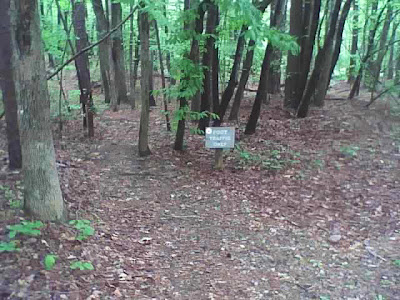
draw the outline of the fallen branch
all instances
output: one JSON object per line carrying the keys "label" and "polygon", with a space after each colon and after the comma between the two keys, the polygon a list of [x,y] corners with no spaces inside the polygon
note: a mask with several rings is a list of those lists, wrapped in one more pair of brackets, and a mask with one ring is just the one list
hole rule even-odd
{"label": "fallen branch", "polygon": [[78,57],[84,53],[90,50],[104,41],[109,37],[116,31],[127,21],[130,19],[138,8],[138,5],[136,5],[127,17],[118,24],[102,38],[93,44],[88,46],[80,51],[74,55],[59,67],[52,74],[47,77],[47,81],[51,79],[55,76],[70,63],[76,59]]}

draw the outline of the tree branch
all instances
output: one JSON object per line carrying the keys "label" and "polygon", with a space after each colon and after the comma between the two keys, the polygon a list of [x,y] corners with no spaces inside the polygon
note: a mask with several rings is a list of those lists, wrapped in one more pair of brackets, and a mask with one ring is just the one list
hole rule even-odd
{"label": "tree branch", "polygon": [[88,46],[80,51],[74,55],[59,67],[52,74],[47,77],[47,81],[51,79],[56,75],[64,68],[78,57],[84,53],[90,50],[101,43],[105,40],[112,34],[120,28],[126,21],[130,19],[138,8],[140,6],[136,5],[127,17],[123,20],[114,28],[110,31],[103,37],[99,40],[93,44]]}

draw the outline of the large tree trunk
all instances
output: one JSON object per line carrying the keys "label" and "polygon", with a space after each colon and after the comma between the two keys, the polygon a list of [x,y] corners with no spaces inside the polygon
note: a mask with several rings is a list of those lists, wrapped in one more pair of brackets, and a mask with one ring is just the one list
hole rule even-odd
{"label": "large tree trunk", "polygon": [[[82,107],[83,112],[87,118],[87,124],[86,123],[86,118],[84,118],[84,127],[87,125],[88,129],[89,137],[94,137],[93,112],[93,105],[91,85],[89,62],[88,53],[86,52],[76,58],[76,65],[79,71],[79,77],[78,79],[80,91],[80,100]],[[86,8],[84,2],[75,2],[73,9],[73,24],[76,37],[76,48],[78,52],[80,51],[89,45],[87,32],[86,31],[86,23],[85,19],[86,15]]]}
{"label": "large tree trunk", "polygon": [[22,167],[22,162],[20,138],[18,120],[18,106],[16,96],[15,85],[13,77],[13,67],[11,62],[12,58],[11,29],[10,16],[9,14],[10,0],[0,1],[0,69],[0,87],[3,93],[4,108],[6,123],[6,132],[8,145],[9,165],[9,169],[18,169]]}
{"label": "large tree trunk", "polygon": [[[312,97],[314,93],[323,70],[324,65],[325,61],[331,58],[330,53],[332,48],[333,40],[336,30],[336,26],[339,15],[341,0],[336,0],[335,3],[334,9],[331,15],[331,19],[330,26],[328,33],[325,39],[323,48],[319,51],[316,58],[315,63],[314,69],[307,84],[307,86],[301,99],[301,101],[297,111],[297,117],[302,118],[307,116]],[[348,0],[346,1],[352,1]]]}
{"label": "large tree trunk", "polygon": [[[254,134],[256,130],[257,123],[260,115],[261,107],[263,102],[266,102],[268,93],[267,87],[268,81],[269,70],[271,66],[270,61],[273,50],[271,43],[268,43],[262,65],[260,77],[259,84],[257,92],[250,116],[246,125],[245,134]],[[282,3],[286,0],[278,0],[274,9],[274,12],[271,21],[271,27],[275,27],[281,19],[283,6]]]}
{"label": "large tree trunk", "polygon": [[395,48],[395,44],[394,42],[396,38],[396,31],[398,27],[399,23],[395,24],[393,24],[391,36],[389,43],[390,44],[389,48],[390,50],[388,62],[387,67],[387,78],[388,80],[392,80],[394,77],[395,62],[394,61]]}
{"label": "large tree trunk", "polygon": [[236,92],[229,116],[229,120],[236,120],[238,119],[241,101],[243,97],[245,87],[247,83],[250,73],[253,61],[254,53],[255,42],[254,40],[250,40],[248,45],[247,50],[246,56],[244,61],[241,75],[239,83]]}
{"label": "large tree trunk", "polygon": [[[195,65],[200,68],[200,55],[199,40],[195,39],[192,40],[191,51],[192,59]],[[200,112],[201,110],[201,97],[202,93],[199,89],[192,98],[191,101],[190,106],[191,104],[191,110],[195,112]],[[199,32],[201,28],[201,34],[203,31],[203,22],[204,18],[199,18],[193,23],[187,26],[194,26],[194,28],[195,32]],[[190,3],[189,7],[195,7],[199,5],[200,1],[198,0],[191,0]],[[169,60],[167,60],[167,64],[171,64]]]}
{"label": "large tree trunk", "polygon": [[13,61],[17,100],[21,108],[20,123],[20,130],[23,162],[24,194],[24,211],[33,217],[42,220],[62,220],[66,219],[66,214],[56,167],[50,117],[50,102],[48,93],[40,30],[40,22],[37,1],[19,0],[11,0],[11,13],[13,52]]}
{"label": "large tree trunk", "polygon": [[352,0],[347,0],[343,6],[340,16],[336,31],[335,37],[334,44],[332,48],[328,50],[324,64],[326,65],[322,67],[321,74],[317,83],[316,92],[314,100],[314,104],[317,106],[322,107],[324,104],[325,97],[327,92],[334,69],[338,60],[342,43],[342,40],[345,23],[349,12]]}
{"label": "large tree trunk", "polygon": [[[140,123],[139,138],[139,144],[138,144],[140,156],[147,156],[151,154],[149,146],[148,138],[149,132],[149,97],[150,89],[149,85],[150,67],[151,67],[150,60],[150,51],[149,38],[150,40],[149,17],[148,13],[144,9],[139,12],[140,14],[140,27],[139,27],[141,39],[141,51],[140,55],[141,59],[141,78],[140,82],[141,88],[141,98],[142,102],[141,111]],[[143,1],[141,4],[142,8],[145,8]]]}
{"label": "large tree trunk", "polygon": [[[110,65],[111,50],[110,39],[108,38],[103,42],[99,44],[99,54],[101,75],[106,104],[111,102],[111,88],[110,84],[112,75]],[[96,18],[96,24],[98,36],[100,40],[109,30],[109,24],[106,18],[105,14],[101,0],[92,0],[93,8]]]}
{"label": "large tree trunk", "polygon": [[[299,83],[301,75],[301,57],[302,56],[290,53],[289,51],[287,61],[286,77],[285,86],[285,93],[284,106],[294,108],[296,109],[299,103],[298,83]],[[290,34],[297,39],[300,45],[300,40],[304,31],[302,22],[303,18],[303,0],[291,0],[290,13]]]}
{"label": "large tree trunk", "polygon": [[380,77],[380,74],[383,60],[386,54],[388,49],[386,45],[388,37],[389,32],[390,24],[392,20],[392,13],[393,13],[390,1],[387,2],[389,6],[387,10],[386,18],[380,35],[379,50],[378,55],[376,61],[372,64],[374,65],[373,70],[372,79],[373,79],[371,91],[371,101],[373,101],[374,97],[374,93]]}
{"label": "large tree trunk", "polygon": [[222,123],[227,109],[230,101],[234,93],[236,87],[238,83],[238,75],[242,56],[245,40],[244,35],[247,30],[247,26],[243,26],[240,33],[238,38],[236,50],[232,67],[230,77],[228,84],[223,93],[221,99],[221,103],[219,108],[219,112],[218,114],[220,119],[216,121],[216,126]]}
{"label": "large tree trunk", "polygon": [[[134,51],[134,18],[133,15],[130,19],[130,30],[129,51],[129,71],[130,85],[129,83],[130,91],[130,100],[131,108],[135,110],[135,84],[134,63],[134,59],[133,55]],[[133,8],[133,4],[131,4],[130,8],[131,12]]]}
{"label": "large tree trunk", "polygon": [[[133,83],[132,81],[133,89],[133,94],[136,94],[136,83],[138,76],[138,68],[140,60],[140,30],[138,30],[138,36],[135,45],[135,54],[133,70]],[[140,27],[140,12],[138,12],[137,23],[139,29]],[[133,102],[135,99],[131,99]],[[134,104],[131,102],[131,106],[132,105]],[[132,90],[131,88],[131,92],[132,94]]]}
{"label": "large tree trunk", "polygon": [[[271,94],[275,94],[280,92],[281,74],[282,56],[282,52],[274,46],[269,63],[267,81],[267,92]],[[275,2],[271,8],[270,26],[272,26],[273,19],[276,8],[280,5],[279,9],[283,12],[279,15],[281,16],[277,21],[275,27],[279,30],[283,32],[285,31],[285,27],[286,11],[287,0],[282,1],[280,0],[275,0]]]}
{"label": "large tree trunk", "polygon": [[[312,3],[307,1],[305,9],[303,24],[304,36],[301,40],[300,64],[301,72],[297,86],[295,105],[294,108],[298,108],[302,96],[306,87],[307,81],[311,67],[314,47],[316,34],[318,29],[319,18],[321,7],[321,0],[313,0]],[[306,13],[309,9],[310,13]]]}
{"label": "large tree trunk", "polygon": [[355,57],[357,53],[358,49],[359,29],[359,13],[358,0],[354,0],[353,5],[353,10],[352,31],[352,38],[350,56],[349,73],[348,78],[348,82],[352,84],[354,82],[356,73],[355,69],[356,67],[356,61]]}
{"label": "large tree trunk", "polygon": [[[249,42],[245,60],[244,59],[242,71],[240,79],[232,106],[229,117],[229,120],[238,120],[240,106],[244,93],[245,87],[247,83],[250,73],[253,62],[254,52],[256,41],[251,39]],[[272,3],[273,0],[263,0],[257,8],[263,14],[268,6]]]}
{"label": "large tree trunk", "polygon": [[[211,80],[211,74],[213,66],[214,45],[215,41],[211,34],[214,34],[218,15],[217,16],[218,11],[213,4],[209,6],[206,27],[206,33],[208,37],[206,41],[206,48],[203,54],[203,59],[202,61],[204,78],[203,83],[203,91],[201,94],[201,102],[200,111],[211,111],[211,102],[213,98]],[[208,128],[210,118],[208,116],[200,119],[198,129],[204,132],[207,126]],[[218,77],[217,82],[218,84]]]}
{"label": "large tree trunk", "polygon": [[154,20],[154,26],[157,44],[159,58],[161,77],[163,93],[163,99],[164,111],[166,119],[166,123],[167,131],[171,131],[170,119],[169,118],[168,104],[165,92],[166,86],[165,73],[162,53],[161,46],[159,31],[157,22],[158,21]]}
{"label": "large tree trunk", "polygon": [[[174,150],[182,151],[184,147],[184,136],[186,124],[186,116],[184,115],[178,122],[177,131],[174,146]],[[201,34],[203,31],[203,23],[205,11],[204,8],[204,3],[198,5],[197,9],[198,17],[195,22],[195,30],[196,34]],[[193,37],[190,52],[184,54],[184,58],[191,61],[195,66],[196,62],[196,49],[199,45],[197,40]],[[179,108],[182,112],[187,108],[188,104],[188,97],[182,96],[179,99]],[[180,83],[183,87],[189,83],[190,77],[191,74],[186,74],[183,72],[185,74]],[[190,0],[185,0],[184,5],[185,11],[191,9]],[[186,21],[184,24],[184,29],[189,30],[190,26],[190,22]]]}
{"label": "large tree trunk", "polygon": [[[120,28],[113,34],[112,49],[112,58],[114,63],[115,75],[115,80],[117,91],[117,98],[118,104],[123,103],[128,103],[126,78],[124,52],[123,45],[122,28]],[[112,28],[114,28],[121,22],[122,12],[121,3],[112,3]]]}

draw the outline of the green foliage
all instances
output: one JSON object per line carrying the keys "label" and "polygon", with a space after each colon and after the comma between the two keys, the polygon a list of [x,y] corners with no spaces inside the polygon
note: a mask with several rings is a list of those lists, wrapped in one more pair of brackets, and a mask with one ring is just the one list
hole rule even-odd
{"label": "green foliage", "polygon": [[25,235],[36,236],[41,234],[40,228],[44,226],[44,224],[40,221],[28,222],[30,221],[23,221],[19,224],[13,225],[8,225],[7,228],[10,232],[9,231],[9,236],[10,238],[14,238],[17,234],[21,234]]}
{"label": "green foliage", "polygon": [[70,268],[73,270],[78,269],[82,271],[85,270],[94,270],[94,267],[92,263],[87,261],[77,261],[72,263],[71,262]]}
{"label": "green foliage", "polygon": [[[253,154],[245,149],[242,148],[239,143],[235,145],[235,149],[239,154],[239,160],[241,164],[248,164],[253,165],[260,166],[265,169],[277,171],[282,169],[292,164],[296,164],[301,162],[297,159],[298,153],[291,151],[287,149],[281,145],[274,145],[274,147],[278,147],[280,148],[263,151],[258,154]],[[270,144],[270,141],[265,144]]]}
{"label": "green foliage", "polygon": [[[219,116],[216,114],[208,111],[204,111],[200,112],[192,111],[189,106],[185,106],[184,108],[181,108],[174,111],[174,113],[172,121],[172,127],[175,131],[177,129],[177,125],[179,120],[197,121],[204,118],[219,119]],[[190,128],[190,132],[194,134],[204,134],[204,131],[197,128]]]}
{"label": "green foliage", "polygon": [[48,270],[52,270],[56,263],[57,256],[53,254],[48,254],[47,256],[46,254],[44,261],[45,269]]}
{"label": "green foliage", "polygon": [[0,253],[5,252],[14,252],[19,251],[19,248],[17,248],[17,242],[15,241],[12,241],[8,242],[0,242]]}
{"label": "green foliage", "polygon": [[340,147],[340,151],[344,156],[353,158],[357,156],[357,154],[360,149],[359,147],[350,145],[345,145],[347,146],[342,146]]}
{"label": "green foliage", "polygon": [[10,207],[10,208],[17,209],[21,207],[21,201],[18,199],[17,198],[14,192],[7,186],[0,185],[0,190],[4,191],[4,195],[6,200],[7,200]]}
{"label": "green foliage", "polygon": [[95,231],[93,227],[90,226],[90,223],[92,223],[88,220],[72,220],[68,223],[73,226],[75,226],[73,227],[79,231],[78,237],[77,235],[76,239],[81,241],[85,240],[94,234]]}
{"label": "green foliage", "polygon": [[394,260],[393,262],[395,266],[400,267],[400,259],[396,259],[398,260]]}

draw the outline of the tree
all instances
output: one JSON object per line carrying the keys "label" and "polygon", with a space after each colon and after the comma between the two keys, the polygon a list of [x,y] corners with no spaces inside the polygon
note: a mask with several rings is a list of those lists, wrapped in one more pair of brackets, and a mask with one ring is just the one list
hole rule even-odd
{"label": "tree", "polygon": [[141,64],[141,78],[140,82],[141,88],[141,101],[142,101],[140,122],[139,139],[139,144],[138,144],[140,156],[147,156],[151,154],[149,146],[148,138],[149,130],[149,98],[150,88],[149,84],[150,68],[150,47],[149,42],[150,36],[149,21],[149,17],[148,13],[145,9],[144,3],[141,1],[140,21],[140,27],[139,27],[141,39],[141,48],[140,52]]}
{"label": "tree", "polygon": [[[307,84],[306,88],[302,96],[300,104],[297,111],[297,117],[302,118],[307,116],[312,97],[314,94],[321,76],[324,75],[324,72],[330,72],[331,68],[332,58],[332,52],[335,34],[337,26],[341,4],[341,0],[336,0],[334,6],[331,16],[329,29],[325,39],[323,47],[319,50],[315,60],[315,65]],[[346,9],[348,12],[352,0],[346,0],[346,3],[344,4],[342,14],[345,14],[347,18]],[[328,61],[328,67],[326,64]],[[325,84],[322,86],[326,86]]]}
{"label": "tree", "polygon": [[[211,102],[213,98],[212,88],[211,83],[212,78],[211,73],[213,69],[213,62],[215,47],[214,49],[215,40],[212,36],[215,32],[218,16],[218,8],[214,5],[210,5],[208,9],[206,28],[207,39],[206,42],[206,48],[203,54],[203,58],[202,62],[204,79],[203,80],[203,90],[201,94],[201,102],[200,111],[211,111]],[[199,120],[199,130],[205,132],[205,128],[209,126],[209,114]],[[218,84],[218,77],[217,82]]]}
{"label": "tree", "polygon": [[9,169],[20,169],[22,166],[22,161],[20,139],[18,120],[18,107],[16,97],[15,84],[13,78],[13,70],[11,62],[12,56],[11,33],[10,18],[9,14],[10,0],[0,1],[0,29],[1,27],[0,33],[0,86],[3,92],[4,109],[6,122],[6,132],[8,145],[9,165]]}
{"label": "tree", "polygon": [[[115,81],[117,90],[117,100],[118,104],[123,103],[128,103],[127,92],[126,78],[125,67],[125,60],[124,55],[123,44],[122,29],[120,28],[113,34],[112,43],[112,58],[114,66],[115,77]],[[117,2],[111,4],[112,12],[112,28],[116,27],[121,21],[122,15],[122,10],[121,3]]]}
{"label": "tree", "polygon": [[[299,101],[298,82],[299,84],[301,73],[301,56],[292,53],[288,53],[287,62],[286,76],[285,87],[285,95],[284,106],[286,107],[297,108]],[[298,40],[299,44],[304,30],[303,25],[303,1],[297,0],[291,0],[290,13],[290,34]]]}
{"label": "tree", "polygon": [[[266,101],[268,92],[267,89],[269,70],[271,66],[270,62],[273,51],[273,47],[270,41],[266,48],[260,76],[259,84],[251,113],[249,117],[248,121],[246,125],[245,134],[254,134],[256,129],[257,123],[260,115],[261,107],[262,103]],[[274,13],[273,17],[271,21],[271,27],[275,27],[279,23],[281,18],[283,5],[282,4],[283,0],[278,0],[276,4]]]}
{"label": "tree", "polygon": [[[93,110],[93,104],[90,71],[90,67],[88,54],[87,52],[76,58],[76,63],[77,71],[79,74],[78,80],[80,92],[80,101],[82,105],[83,114],[85,114],[83,126],[88,128],[89,137],[94,137]],[[87,32],[86,31],[86,8],[85,3],[71,0],[73,5],[73,24],[76,37],[77,35],[76,44],[76,48],[78,52],[85,48],[89,45]]]}
{"label": "tree", "polygon": [[50,117],[50,104],[47,86],[40,31],[39,6],[37,0],[29,1],[11,0],[11,9],[10,7],[13,53],[13,60],[14,78],[16,85],[16,97],[21,108],[20,123],[21,145],[23,161],[22,173],[24,180],[24,211],[33,217],[43,220],[62,220],[66,218],[66,213],[60,187],[55,161],[55,154],[52,135]]}
{"label": "tree", "polygon": [[349,83],[353,83],[355,78],[356,60],[356,55],[358,50],[359,28],[359,11],[358,0],[354,0],[353,5],[353,12],[352,33],[352,38],[350,56],[350,63],[349,68],[348,81]]}
{"label": "tree", "polygon": [[[106,103],[111,103],[111,96],[115,97],[112,92],[113,85],[111,85],[111,76],[112,76],[110,63],[112,63],[111,56],[111,50],[110,39],[106,39],[103,43],[99,44],[99,54],[101,74],[102,79],[105,98]],[[102,2],[101,0],[92,0],[93,8],[96,18],[96,24],[98,39],[101,39],[109,30],[109,24],[106,18]]]}

